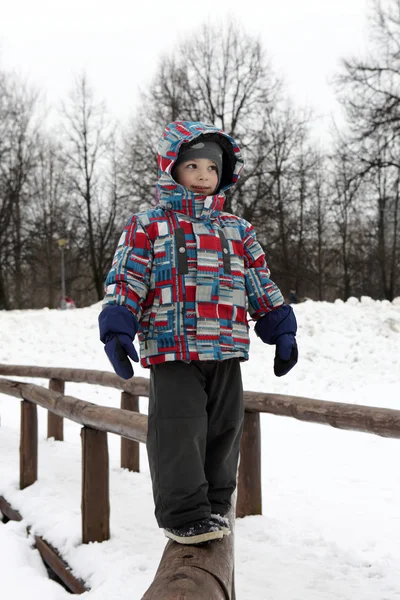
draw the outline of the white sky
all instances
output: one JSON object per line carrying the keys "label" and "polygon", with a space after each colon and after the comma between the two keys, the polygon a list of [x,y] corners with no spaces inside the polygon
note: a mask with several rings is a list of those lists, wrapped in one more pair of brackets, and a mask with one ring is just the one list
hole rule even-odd
{"label": "white sky", "polygon": [[290,93],[297,103],[311,105],[317,114],[328,115],[337,108],[333,90],[328,83],[337,69],[341,57],[361,52],[365,46],[367,15],[370,0],[202,0],[193,3],[188,0],[171,0],[164,2],[157,0],[67,0],[0,0],[0,67],[16,69],[44,92],[49,103],[56,104],[70,89],[74,75],[85,69],[99,97],[105,99],[110,110],[116,117],[124,119],[131,114],[137,101],[137,88],[145,86],[155,72],[158,58],[163,52],[170,50],[179,39],[196,30],[204,21],[223,20],[233,16],[251,33],[259,35],[277,71],[285,76]]}

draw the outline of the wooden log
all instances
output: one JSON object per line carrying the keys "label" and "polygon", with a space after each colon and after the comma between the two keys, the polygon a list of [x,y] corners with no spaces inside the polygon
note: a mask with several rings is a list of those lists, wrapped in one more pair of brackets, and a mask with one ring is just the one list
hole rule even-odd
{"label": "wooden log", "polygon": [[[47,437],[49,438],[53,437],[56,441],[64,441],[63,426],[63,418],[57,415],[50,411],[48,411],[48,428]],[[65,387],[65,383],[62,379],[51,378],[49,384],[49,389],[64,395]]]}
{"label": "wooden log", "polygon": [[3,496],[0,496],[0,511],[4,516],[7,520],[20,521],[22,520],[22,517],[19,512],[12,508],[12,507],[6,500]]}
{"label": "wooden log", "polygon": [[84,426],[81,431],[82,443],[82,543],[106,541],[110,538],[110,530],[109,521],[110,513],[109,490],[109,461],[108,454],[107,433]]}
{"label": "wooden log", "polygon": [[163,554],[153,582],[141,599],[144,600],[234,600],[233,564],[234,560],[234,525],[235,503],[233,499],[232,508],[229,514],[232,534],[228,536],[224,536],[222,540],[217,540],[206,544],[194,546],[182,545],[172,541],[168,541]]}
{"label": "wooden log", "polygon": [[[125,468],[136,473],[140,471],[140,466],[139,443],[128,439],[124,437],[121,437],[121,468]],[[139,413],[139,396],[133,395],[127,392],[121,392],[121,409]]]}
{"label": "wooden log", "polygon": [[113,373],[95,370],[85,369],[64,368],[50,367],[42,367],[23,365],[10,365],[0,364],[0,375],[5,376],[12,376],[48,379],[60,379],[66,382],[85,383],[109,387],[125,391],[135,395],[148,397],[149,393],[149,379],[136,376],[129,380],[125,380]]}
{"label": "wooden log", "polygon": [[89,590],[81,579],[74,577],[69,566],[62,558],[54,548],[39,536],[35,536],[35,545],[39,552],[43,560],[50,569],[63,583],[68,589],[68,590],[74,594],[83,594]]}
{"label": "wooden log", "polygon": [[302,421],[329,425],[335,428],[375,434],[384,437],[400,439],[400,411],[392,409],[318,400],[287,395],[261,393],[253,392],[244,392],[245,404],[245,410],[252,412],[262,412],[282,416],[292,417]]}
{"label": "wooden log", "polygon": [[236,516],[242,517],[250,515],[262,515],[261,468],[261,440],[260,417],[260,413],[251,413],[245,410],[243,432],[241,440],[238,485],[238,496]]}
{"label": "wooden log", "polygon": [[141,442],[146,442],[147,434],[147,416],[115,408],[105,407],[83,401],[71,396],[66,396],[33,384],[28,384],[0,378],[0,393],[3,393],[28,400],[49,410],[60,416],[65,417],[77,423],[103,431],[117,434]]}
{"label": "wooden log", "polygon": [[32,484],[37,480],[38,466],[38,434],[37,405],[24,399],[21,403],[21,425],[20,448],[20,490],[24,489]]}

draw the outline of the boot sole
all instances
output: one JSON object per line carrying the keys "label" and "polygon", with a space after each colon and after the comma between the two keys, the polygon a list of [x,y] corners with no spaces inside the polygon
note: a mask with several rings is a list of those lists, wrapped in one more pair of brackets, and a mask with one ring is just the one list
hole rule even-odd
{"label": "boot sole", "polygon": [[223,535],[228,536],[231,534],[231,530],[229,528],[218,525],[220,529],[223,533]]}
{"label": "boot sole", "polygon": [[180,544],[187,545],[201,544],[202,543],[218,539],[222,539],[223,533],[221,529],[217,531],[213,531],[198,535],[194,536],[179,536],[165,530],[164,531],[165,536],[170,539]]}

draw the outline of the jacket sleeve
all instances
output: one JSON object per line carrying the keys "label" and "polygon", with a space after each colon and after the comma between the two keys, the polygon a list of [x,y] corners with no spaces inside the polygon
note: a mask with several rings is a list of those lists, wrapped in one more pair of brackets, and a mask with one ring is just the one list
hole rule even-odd
{"label": "jacket sleeve", "polygon": [[277,285],[270,278],[270,271],[266,261],[264,252],[257,240],[254,228],[248,222],[245,234],[244,243],[245,283],[248,300],[248,312],[253,319],[257,320],[284,303],[284,300],[281,292]]}
{"label": "jacket sleeve", "polygon": [[133,215],[129,220],[124,229],[115,252],[111,268],[106,279],[106,294],[104,299],[103,306],[110,305],[124,305],[131,311],[138,321],[140,321],[144,304],[149,290],[153,258],[152,242],[137,216]]}

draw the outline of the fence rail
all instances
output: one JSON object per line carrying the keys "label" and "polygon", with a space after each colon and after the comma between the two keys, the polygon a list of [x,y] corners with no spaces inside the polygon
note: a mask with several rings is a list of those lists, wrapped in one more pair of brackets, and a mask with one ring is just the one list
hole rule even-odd
{"label": "fence rail", "polygon": [[[245,408],[246,412],[263,413],[291,417],[304,421],[329,425],[336,428],[370,433],[385,437],[400,438],[400,411],[392,409],[327,401],[289,395],[244,391]],[[121,390],[138,397],[149,397],[149,380],[138,376],[126,381],[111,373],[95,370],[9,365],[0,364],[0,376],[13,376],[39,378],[68,382],[93,384]]]}
{"label": "fence rail", "polygon": [[117,408],[100,406],[96,404],[84,401],[77,398],[49,390],[37,385],[14,381],[0,378],[0,393],[16,397],[42,407],[61,417],[67,418],[79,424],[102,431],[116,434],[137,441],[145,443],[147,435],[147,416]]}

